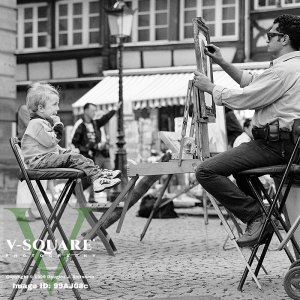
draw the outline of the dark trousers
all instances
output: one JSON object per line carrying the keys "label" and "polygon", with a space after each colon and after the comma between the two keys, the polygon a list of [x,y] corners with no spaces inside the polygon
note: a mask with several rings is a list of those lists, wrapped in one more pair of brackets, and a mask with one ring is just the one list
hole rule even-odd
{"label": "dark trousers", "polygon": [[[260,203],[253,196],[244,176],[237,176],[237,173],[246,170],[259,167],[263,167],[286,163],[290,157],[294,146],[290,140],[284,140],[275,142],[271,142],[263,140],[253,140],[212,157],[206,160],[197,167],[196,173],[196,177],[198,181],[206,191],[216,198],[217,200],[242,221],[246,223],[250,221],[255,217],[261,213]],[[237,186],[227,177],[232,175],[236,178]]]}

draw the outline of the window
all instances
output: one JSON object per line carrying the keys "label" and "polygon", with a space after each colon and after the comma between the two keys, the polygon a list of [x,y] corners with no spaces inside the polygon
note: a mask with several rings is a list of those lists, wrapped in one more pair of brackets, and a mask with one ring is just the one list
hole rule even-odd
{"label": "window", "polygon": [[132,39],[133,42],[143,42],[164,41],[168,40],[169,32],[169,14],[170,0],[133,0],[129,1],[126,1],[126,4],[133,9],[136,9],[133,26]]}
{"label": "window", "polygon": [[181,0],[181,31],[180,35],[182,40],[191,39],[193,38],[193,34],[192,19],[198,16],[202,16],[208,26],[211,40],[233,40],[238,38],[238,13],[239,1],[237,0]]}
{"label": "window", "polygon": [[300,0],[281,0],[281,6],[296,6],[300,7]]}
{"label": "window", "polygon": [[17,32],[18,30],[17,39],[17,48],[19,51],[34,50],[42,50],[48,48],[48,34],[47,7],[47,3],[39,3],[41,4],[22,5],[18,5],[18,25]]}
{"label": "window", "polygon": [[277,2],[279,1],[275,0],[255,0],[255,8],[273,8],[277,7]]}
{"label": "window", "polygon": [[56,44],[58,48],[63,47],[81,47],[94,46],[98,44],[100,40],[99,31],[99,27],[100,21],[99,14],[100,10],[99,5],[99,1],[88,0],[86,1],[61,1],[57,3],[56,8],[57,21],[56,26],[56,30],[57,34],[56,39]]}
{"label": "window", "polygon": [[272,8],[283,7],[292,6],[296,6],[300,7],[300,0],[255,0],[255,9],[259,10],[260,9]]}
{"label": "window", "polygon": [[159,108],[158,125],[159,132],[160,131],[174,131],[175,129],[175,118],[184,116],[184,106],[169,106],[167,107],[163,107]]}

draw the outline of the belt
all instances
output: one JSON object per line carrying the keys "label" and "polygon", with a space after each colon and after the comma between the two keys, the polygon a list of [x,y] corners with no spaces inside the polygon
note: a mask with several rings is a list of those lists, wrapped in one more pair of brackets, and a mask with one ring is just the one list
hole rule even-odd
{"label": "belt", "polygon": [[267,126],[261,127],[253,127],[252,131],[253,137],[255,140],[260,139],[271,141],[287,140],[291,140],[292,136],[292,132],[290,131],[282,131],[278,128],[277,127],[274,131],[274,128],[270,128],[267,124]]}

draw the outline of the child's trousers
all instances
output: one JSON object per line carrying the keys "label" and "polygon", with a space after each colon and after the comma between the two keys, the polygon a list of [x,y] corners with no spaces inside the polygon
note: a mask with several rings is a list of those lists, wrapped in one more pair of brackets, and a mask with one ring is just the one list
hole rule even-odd
{"label": "child's trousers", "polygon": [[94,164],[93,160],[87,158],[80,154],[74,153],[67,153],[63,154],[49,153],[34,166],[35,169],[56,168],[72,168],[77,169],[82,171],[86,174],[88,178],[91,183],[95,180],[101,176],[101,170],[98,165]]}

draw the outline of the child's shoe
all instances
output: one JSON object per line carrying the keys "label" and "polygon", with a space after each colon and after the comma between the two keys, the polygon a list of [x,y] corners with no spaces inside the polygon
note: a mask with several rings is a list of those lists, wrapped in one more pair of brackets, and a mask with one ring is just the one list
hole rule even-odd
{"label": "child's shoe", "polygon": [[121,183],[121,181],[119,178],[111,179],[103,178],[101,177],[97,179],[93,182],[93,188],[95,193],[98,193],[106,189],[109,189]]}
{"label": "child's shoe", "polygon": [[101,177],[106,178],[113,179],[117,177],[121,174],[121,171],[119,170],[114,170],[102,169],[101,172]]}

